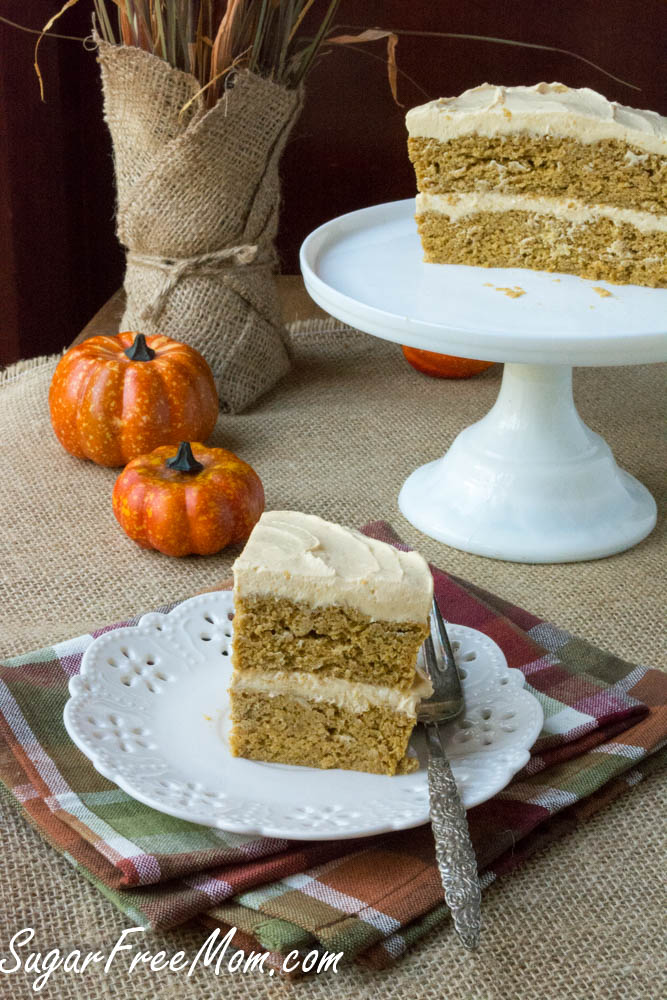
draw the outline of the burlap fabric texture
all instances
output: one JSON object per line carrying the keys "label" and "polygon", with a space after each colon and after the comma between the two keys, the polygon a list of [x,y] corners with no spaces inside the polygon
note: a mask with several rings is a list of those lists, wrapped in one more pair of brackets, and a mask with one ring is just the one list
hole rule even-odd
{"label": "burlap fabric texture", "polygon": [[113,45],[98,40],[104,98],[104,114],[112,137],[117,190],[117,234],[128,255],[124,285],[128,300],[120,328],[152,334],[160,333],[191,344],[204,355],[213,369],[222,409],[237,413],[250,405],[289,369],[289,363],[273,276],[280,192],[278,170],[280,156],[301,105],[301,90],[290,90],[246,71],[234,75],[216,106],[207,110],[201,94],[188,104],[201,88],[196,79],[139,48]]}

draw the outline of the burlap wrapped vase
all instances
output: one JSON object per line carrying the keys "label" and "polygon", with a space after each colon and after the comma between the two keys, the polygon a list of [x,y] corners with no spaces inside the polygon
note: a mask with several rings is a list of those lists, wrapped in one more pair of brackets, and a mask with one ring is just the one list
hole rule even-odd
{"label": "burlap wrapped vase", "polygon": [[108,44],[98,39],[106,120],[112,136],[117,189],[117,235],[128,253],[124,286],[128,300],[120,328],[165,335],[187,342],[202,352],[214,371],[222,409],[237,412],[249,406],[290,368],[273,274],[276,259],[273,244],[277,229],[279,205],[279,159],[302,102],[301,90],[290,90],[246,71],[235,74],[215,106],[207,110],[202,94],[184,108],[200,89],[198,80],[139,48]]}

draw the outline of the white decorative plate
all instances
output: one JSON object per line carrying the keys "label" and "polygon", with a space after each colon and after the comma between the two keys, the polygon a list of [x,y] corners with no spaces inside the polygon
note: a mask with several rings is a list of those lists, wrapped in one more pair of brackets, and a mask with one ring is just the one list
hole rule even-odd
{"label": "white decorative plate", "polygon": [[[233,604],[231,592],[214,592],[189,599],[167,614],[149,613],[137,625],[108,632],[94,640],[84,654],[80,675],[72,679],[63,721],[71,738],[99,771],[134,798],[158,810],[197,823],[246,834],[309,840],[364,836],[417,826],[429,820],[425,746],[418,726],[411,742],[423,765],[416,773],[392,777],[342,770],[322,770],[249,761],[231,756],[224,736],[229,722],[229,688]],[[463,717],[447,727],[447,749],[465,806],[480,804],[502,789],[525,763],[544,722],[541,704],[525,690],[523,673],[509,668],[499,647],[480,632],[460,625],[446,626],[463,675],[466,709]]]}

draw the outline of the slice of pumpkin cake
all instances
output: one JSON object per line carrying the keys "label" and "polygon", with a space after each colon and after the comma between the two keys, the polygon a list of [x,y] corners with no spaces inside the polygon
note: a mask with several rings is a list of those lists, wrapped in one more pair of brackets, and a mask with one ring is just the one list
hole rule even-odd
{"label": "slice of pumpkin cake", "polygon": [[431,692],[430,682],[416,669],[417,652],[428,633],[428,617],[434,588],[427,562],[416,552],[406,552],[319,517],[292,511],[270,511],[263,514],[233,567],[235,612],[232,655],[233,675],[230,691],[232,720],[230,743],[234,755],[257,760],[323,768],[344,768],[392,775],[416,768],[417,761],[406,755],[419,701]]}
{"label": "slice of pumpkin cake", "polygon": [[415,168],[418,188],[416,216],[426,262],[495,267],[520,267],[575,274],[585,278],[667,288],[667,119],[654,112],[622,106],[587,88],[573,89],[559,83],[540,83],[531,87],[478,86],[454,98],[441,98],[410,110],[407,115],[409,156]]}

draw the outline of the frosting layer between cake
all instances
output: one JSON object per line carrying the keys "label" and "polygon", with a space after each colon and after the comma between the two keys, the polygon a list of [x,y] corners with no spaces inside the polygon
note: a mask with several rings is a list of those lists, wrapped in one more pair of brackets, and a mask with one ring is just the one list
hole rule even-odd
{"label": "frosting layer between cake", "polygon": [[570,88],[560,83],[540,83],[530,87],[507,87],[484,84],[466,91],[458,97],[440,98],[410,110],[405,118],[410,137],[427,137],[445,142],[474,132],[487,137],[525,132],[538,136],[576,137],[582,143],[589,144],[605,139],[617,139],[648,152],[667,154],[667,119],[653,111],[636,109],[607,100],[604,96],[588,88]]}
{"label": "frosting layer between cake", "polygon": [[295,602],[303,602],[312,606],[345,605],[377,620],[427,622],[433,591],[432,577],[426,561],[417,552],[402,552],[387,544],[365,536],[358,532],[326,521],[316,516],[293,511],[268,511],[263,514],[233,568],[235,593],[241,597],[277,593]]}
{"label": "frosting layer between cake", "polygon": [[575,223],[587,223],[593,218],[607,218],[616,223],[628,223],[642,232],[667,232],[667,216],[610,205],[590,205],[572,198],[542,197],[520,194],[516,195],[491,191],[449,194],[419,193],[416,197],[416,211],[418,215],[428,211],[434,211],[446,215],[454,221],[479,212],[506,212],[514,210],[550,215]]}
{"label": "frosting layer between cake", "polygon": [[383,707],[395,712],[414,716],[421,700],[430,696],[433,690],[430,681],[417,671],[412,689],[407,692],[391,687],[349,681],[337,678],[324,678],[312,673],[252,670],[236,674],[230,690],[260,692],[269,697],[287,694],[290,698],[329,702],[356,714],[361,714],[373,706]]}

